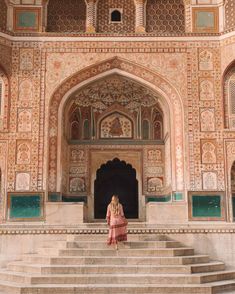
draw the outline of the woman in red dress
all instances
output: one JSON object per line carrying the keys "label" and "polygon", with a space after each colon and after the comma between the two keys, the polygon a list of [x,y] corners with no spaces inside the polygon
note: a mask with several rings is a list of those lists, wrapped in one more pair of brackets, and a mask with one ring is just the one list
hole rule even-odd
{"label": "woman in red dress", "polygon": [[122,205],[119,203],[119,199],[117,195],[113,195],[110,203],[107,208],[107,212],[106,219],[109,226],[109,234],[108,239],[107,241],[108,245],[115,244],[117,250],[118,248],[118,242],[123,241],[127,241],[127,222],[125,218]]}

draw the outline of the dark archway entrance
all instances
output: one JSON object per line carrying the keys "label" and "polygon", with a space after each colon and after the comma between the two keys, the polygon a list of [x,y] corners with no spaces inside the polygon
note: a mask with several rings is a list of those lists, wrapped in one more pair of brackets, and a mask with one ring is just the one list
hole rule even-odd
{"label": "dark archway entrance", "polygon": [[94,200],[94,215],[95,219],[104,219],[106,216],[106,210],[111,198],[113,194],[117,194],[123,206],[125,215],[128,218],[133,219],[138,218],[138,182],[136,178],[136,171],[131,165],[126,163],[125,161],[121,161],[117,158],[104,164],[97,170],[95,183],[94,186],[95,195]]}

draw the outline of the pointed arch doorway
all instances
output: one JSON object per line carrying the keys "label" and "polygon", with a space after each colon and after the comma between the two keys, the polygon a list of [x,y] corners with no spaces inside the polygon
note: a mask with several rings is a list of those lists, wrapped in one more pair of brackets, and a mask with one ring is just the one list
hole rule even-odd
{"label": "pointed arch doorway", "polygon": [[136,219],[139,217],[138,210],[139,212],[138,203],[138,181],[136,178],[136,170],[129,164],[115,157],[112,161],[108,161],[107,163],[102,165],[96,172],[96,179],[94,183],[94,215],[95,219],[105,219],[107,206],[108,205],[113,194],[118,194],[120,201],[123,205],[125,216],[130,219]]}

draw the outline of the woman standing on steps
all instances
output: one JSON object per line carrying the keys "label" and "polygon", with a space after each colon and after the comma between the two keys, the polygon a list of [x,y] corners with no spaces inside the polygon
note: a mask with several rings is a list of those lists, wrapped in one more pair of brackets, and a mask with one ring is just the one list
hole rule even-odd
{"label": "woman standing on steps", "polygon": [[123,208],[121,204],[119,203],[119,199],[117,195],[113,195],[110,203],[107,208],[107,210],[106,219],[109,226],[109,236],[107,241],[108,245],[115,244],[116,249],[118,249],[118,242],[123,241],[127,241],[127,221],[124,215]]}

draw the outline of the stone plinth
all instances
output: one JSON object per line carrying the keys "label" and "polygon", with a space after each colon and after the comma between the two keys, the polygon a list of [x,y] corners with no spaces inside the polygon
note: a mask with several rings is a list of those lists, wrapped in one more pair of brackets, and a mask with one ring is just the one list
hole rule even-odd
{"label": "stone plinth", "polygon": [[188,218],[187,213],[187,206],[183,203],[167,203],[151,202],[147,204],[146,209],[146,221],[151,224],[177,224],[186,223]]}
{"label": "stone plinth", "polygon": [[81,224],[83,223],[85,218],[86,218],[86,205],[83,203],[77,203],[53,202],[49,202],[51,203],[46,203],[45,207],[46,209],[46,223],[48,224],[65,225],[76,225]]}

